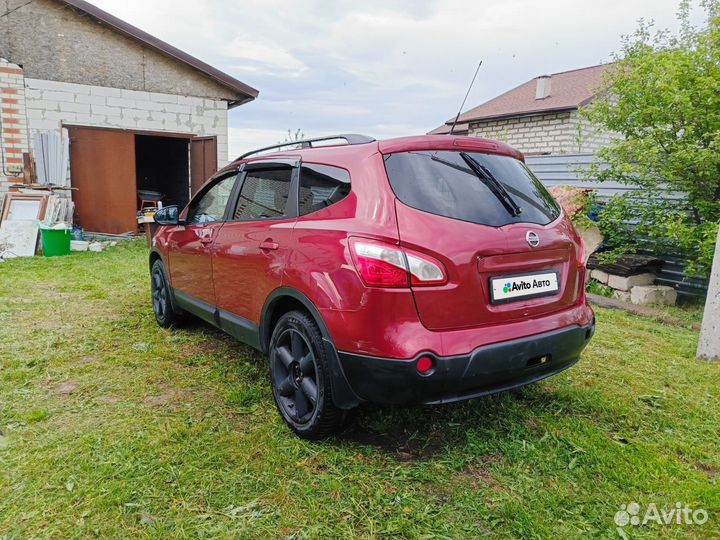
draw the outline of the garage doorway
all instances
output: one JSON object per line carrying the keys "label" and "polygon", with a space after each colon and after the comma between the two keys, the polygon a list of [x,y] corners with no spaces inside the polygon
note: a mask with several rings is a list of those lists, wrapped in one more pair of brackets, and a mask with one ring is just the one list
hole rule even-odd
{"label": "garage doorway", "polygon": [[189,134],[155,133],[113,129],[67,126],[70,138],[70,152],[71,186],[75,189],[72,196],[76,206],[75,222],[88,232],[122,234],[137,231],[136,215],[140,207],[140,201],[137,194],[137,190],[156,191],[163,195],[163,206],[175,204],[181,207],[186,205],[194,189],[215,172],[217,165],[217,143],[214,137],[196,138]]}
{"label": "garage doorway", "polygon": [[135,152],[136,190],[145,192],[156,193],[160,195],[163,206],[176,205],[181,208],[187,205],[190,197],[189,154],[188,139],[147,135],[135,135]]}

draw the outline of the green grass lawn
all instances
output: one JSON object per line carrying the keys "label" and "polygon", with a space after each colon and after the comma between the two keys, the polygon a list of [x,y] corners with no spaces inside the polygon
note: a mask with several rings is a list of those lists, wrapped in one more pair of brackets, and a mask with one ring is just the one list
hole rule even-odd
{"label": "green grass lawn", "polygon": [[[449,406],[400,408],[362,407],[346,434],[320,443],[305,442],[292,435],[276,413],[261,355],[202,323],[168,331],[156,326],[150,307],[146,250],[136,241],[99,254],[85,253],[54,259],[33,258],[0,263],[0,538],[236,538],[547,538],[554,537],[704,538],[720,536],[720,365],[695,361],[697,332],[613,311],[598,310],[598,332],[579,363],[569,371],[519,392]],[[707,510],[710,519],[703,525],[626,526],[619,533],[612,519],[621,505],[633,501],[669,510],[678,502]]]}

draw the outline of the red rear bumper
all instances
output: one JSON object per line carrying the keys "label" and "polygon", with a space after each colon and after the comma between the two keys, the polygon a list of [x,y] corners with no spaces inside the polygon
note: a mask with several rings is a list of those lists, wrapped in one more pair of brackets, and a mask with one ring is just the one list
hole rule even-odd
{"label": "red rear bumper", "polygon": [[557,330],[574,325],[586,328],[594,319],[594,313],[584,298],[579,304],[570,308],[543,316],[499,324],[453,330],[432,331],[423,326],[418,317],[411,294],[396,294],[367,295],[367,304],[357,310],[342,310],[326,309],[320,311],[337,349],[345,353],[366,355],[401,360],[411,360],[421,353],[430,353],[440,357],[449,356],[468,355],[479,347],[510,341]]}
{"label": "red rear bumper", "polygon": [[[513,340],[478,347],[469,354],[447,357],[423,354],[412,360],[396,360],[339,352],[339,360],[346,380],[357,400],[382,404],[443,403],[465,400],[500,392],[533,383],[563,371],[578,361],[581,353],[594,334],[595,326],[594,320],[585,325],[575,324],[559,329]],[[432,360],[432,369],[423,375],[417,371],[417,359],[428,355]]]}

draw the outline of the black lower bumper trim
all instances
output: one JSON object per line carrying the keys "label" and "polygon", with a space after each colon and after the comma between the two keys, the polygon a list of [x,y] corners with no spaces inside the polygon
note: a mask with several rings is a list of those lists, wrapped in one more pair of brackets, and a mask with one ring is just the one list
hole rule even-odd
{"label": "black lower bumper trim", "polygon": [[[480,347],[467,355],[448,357],[441,357],[431,354],[421,354],[411,360],[398,360],[339,352],[341,367],[353,392],[364,401],[382,404],[403,404],[418,403],[437,404],[464,400],[504,391],[533,383],[563,371],[577,362],[581,353],[594,334],[595,322],[587,326],[574,325],[553,331]],[[419,374],[416,367],[417,360],[424,355],[432,358],[433,368],[426,374]]]}

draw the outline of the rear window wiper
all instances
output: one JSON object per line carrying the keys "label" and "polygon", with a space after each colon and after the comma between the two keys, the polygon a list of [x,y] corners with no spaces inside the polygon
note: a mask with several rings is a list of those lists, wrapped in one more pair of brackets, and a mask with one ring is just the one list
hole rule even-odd
{"label": "rear window wiper", "polygon": [[516,217],[522,213],[522,209],[515,201],[505,188],[494,176],[488,169],[471,156],[465,152],[459,152],[460,155],[474,173],[490,190],[503,205],[511,216]]}

